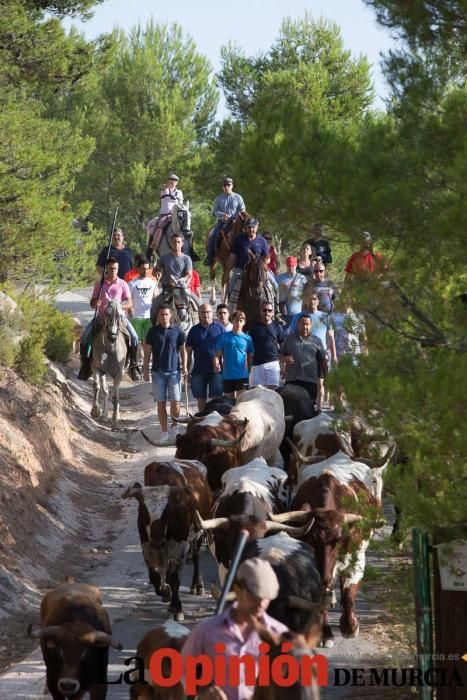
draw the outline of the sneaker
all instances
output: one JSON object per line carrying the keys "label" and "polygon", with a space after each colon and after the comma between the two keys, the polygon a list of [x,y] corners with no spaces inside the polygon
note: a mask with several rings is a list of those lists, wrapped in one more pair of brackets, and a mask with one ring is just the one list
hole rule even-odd
{"label": "sneaker", "polygon": [[161,435],[159,442],[161,444],[167,444],[169,441],[170,437],[168,432],[162,432]]}

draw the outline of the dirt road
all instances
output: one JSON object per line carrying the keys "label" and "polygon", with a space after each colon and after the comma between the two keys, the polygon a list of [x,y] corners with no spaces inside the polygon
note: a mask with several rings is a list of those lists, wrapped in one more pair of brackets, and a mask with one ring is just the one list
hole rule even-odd
{"label": "dirt road", "polygon": [[[95,584],[101,588],[104,602],[113,621],[113,637],[125,646],[121,653],[111,650],[109,678],[114,679],[127,670],[122,661],[134,655],[137,643],[146,631],[168,618],[167,605],[160,602],[148,584],[136,529],[137,502],[133,499],[123,501],[120,496],[124,483],[142,478],[143,467],[150,459],[171,457],[175,448],[151,448],[134,428],[145,428],[155,436],[159,435],[149,384],[123,384],[121,395],[122,431],[113,433],[107,426],[98,425],[89,417],[91,402],[91,384],[73,380],[74,370],[67,379],[71,409],[83,435],[95,445],[95,470],[98,476],[95,486],[81,496],[86,513],[86,522],[80,531],[79,540],[65,532],[64,552],[73,573],[79,580]],[[331,618],[336,636],[335,648],[323,651],[329,658],[331,667],[347,668],[392,665],[387,656],[387,649],[380,649],[381,635],[375,635],[374,631],[384,619],[384,612],[374,606],[370,597],[359,594],[357,604],[361,625],[359,638],[352,640],[344,640],[338,633],[338,610],[332,612]],[[44,699],[45,672],[39,647],[0,677],[0,698],[6,700]],[[190,563],[185,566],[181,589],[186,625],[190,627],[214,612],[214,601],[210,595],[199,597],[189,595]],[[362,692],[371,689],[329,686],[322,691],[322,698],[373,697],[409,697],[408,691],[386,692],[381,688],[372,693]],[[71,308],[74,314],[89,315],[87,303],[89,297],[76,292],[74,297],[59,300],[59,304]],[[216,566],[207,549],[202,549],[202,570],[207,590],[212,580],[217,580]],[[128,698],[128,686],[110,685],[107,697],[111,700]],[[25,606],[24,631],[30,621],[38,625],[37,605],[32,619],[31,607]],[[93,460],[93,452],[88,449],[81,454],[84,460]],[[370,552],[369,561],[382,565]]]}

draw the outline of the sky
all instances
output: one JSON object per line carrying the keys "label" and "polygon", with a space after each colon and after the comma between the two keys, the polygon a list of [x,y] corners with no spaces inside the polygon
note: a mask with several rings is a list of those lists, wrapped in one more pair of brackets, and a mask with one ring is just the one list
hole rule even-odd
{"label": "sky", "polygon": [[[248,56],[255,55],[269,48],[278,35],[281,22],[284,17],[301,18],[307,10],[317,19],[321,16],[334,21],[340,26],[345,45],[354,55],[365,54],[372,65],[372,75],[377,98],[374,105],[382,107],[387,88],[379,66],[381,53],[396,45],[388,31],[376,24],[374,12],[359,0],[250,0],[198,0],[108,0],[96,8],[92,19],[85,23],[66,20],[65,25],[73,24],[89,38],[111,30],[117,26],[127,31],[139,23],[144,25],[151,16],[156,22],[169,23],[176,22],[181,25],[185,33],[193,38],[200,52],[208,57],[215,72],[220,69],[220,48],[231,41],[240,46]],[[227,112],[222,99],[218,112],[218,118],[226,117]]]}

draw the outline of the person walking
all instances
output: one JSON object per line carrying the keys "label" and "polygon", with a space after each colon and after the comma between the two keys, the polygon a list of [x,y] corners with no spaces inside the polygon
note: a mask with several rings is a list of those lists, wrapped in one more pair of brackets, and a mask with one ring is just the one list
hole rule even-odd
{"label": "person walking", "polygon": [[320,340],[311,334],[312,322],[310,316],[302,316],[298,323],[298,331],[288,333],[280,349],[280,358],[285,366],[285,382],[300,386],[306,389],[314,406],[320,411],[320,404],[316,405],[320,380],[325,378],[327,374],[327,364],[325,350]]}
{"label": "person walking", "polygon": [[307,281],[306,277],[297,271],[297,259],[294,255],[286,258],[286,271],[277,276],[277,280],[279,292],[279,302],[280,310],[287,323],[289,323],[294,314],[298,313],[302,307],[302,298],[303,290]]}
{"label": "person walking", "polygon": [[261,321],[254,324],[249,333],[253,342],[254,353],[249,381],[249,387],[261,385],[271,389],[277,388],[280,383],[280,374],[279,349],[284,339],[284,330],[281,324],[274,320],[273,316],[274,312],[272,304],[264,301],[261,310]]}
{"label": "person walking", "polygon": [[181,377],[187,374],[186,342],[185,333],[176,325],[172,325],[172,312],[170,306],[162,303],[158,311],[157,324],[151,327],[146,336],[144,343],[143,377],[145,382],[150,381],[149,368],[150,357],[152,353],[152,383],[154,400],[157,405],[157,412],[161,428],[161,445],[166,443],[176,434],[176,422],[172,423],[170,436],[168,430],[167,399],[170,403],[170,414],[177,418],[180,412],[181,386]]}
{"label": "person walking", "polygon": [[192,393],[198,404],[198,411],[203,411],[206,405],[208,394],[210,399],[221,398],[223,391],[223,385],[220,373],[214,369],[213,363],[217,339],[225,332],[224,326],[213,318],[213,311],[210,304],[206,303],[199,307],[200,322],[189,330],[186,343],[187,355],[187,367],[190,368],[192,357],[194,361],[191,377],[191,387]]}
{"label": "person walking", "polygon": [[233,327],[232,331],[221,334],[216,341],[213,363],[215,372],[222,372],[223,386],[223,394],[235,399],[245,388],[247,384],[254,350],[252,338],[243,331],[246,320],[245,314],[241,311],[236,311],[231,316]]}
{"label": "person walking", "polygon": [[[279,594],[279,582],[271,565],[267,560],[258,557],[244,560],[238,568],[233,587],[236,599],[225,611],[210,618],[195,627],[187,637],[181,650],[183,665],[188,657],[204,655],[215,659],[216,653],[215,645],[221,643],[225,645],[225,655],[227,666],[226,678],[229,678],[230,659],[250,655],[258,659],[261,640],[252,621],[252,617],[259,621],[271,632],[279,635],[288,631],[287,627],[266,613],[270,601],[276,599]],[[250,700],[256,687],[241,683],[234,686],[227,684],[221,686],[213,685],[197,688],[197,697],[201,700]]]}
{"label": "person walking", "polygon": [[231,331],[233,328],[233,324],[230,322],[228,306],[224,302],[217,305],[216,311],[217,315],[217,319],[224,327],[225,331]]}
{"label": "person walking", "polygon": [[331,247],[329,241],[324,237],[325,229],[324,224],[318,223],[312,227],[312,237],[306,241],[312,248],[316,258],[320,257],[322,262],[326,265],[332,263]]}
{"label": "person walking", "polygon": [[133,251],[124,243],[124,231],[120,228],[116,228],[112,234],[111,247],[109,252],[107,246],[103,247],[100,252],[97,260],[96,269],[97,273],[101,276],[106,265],[107,259],[111,257],[116,259],[118,263],[118,277],[123,280],[125,276],[133,267]]}
{"label": "person walking", "polygon": [[151,327],[152,323],[150,318],[150,314],[152,303],[159,293],[159,288],[156,280],[153,278],[150,264],[146,257],[141,256],[139,260],[138,269],[138,276],[129,282],[129,286],[132,302],[132,323],[140,341],[142,343]]}

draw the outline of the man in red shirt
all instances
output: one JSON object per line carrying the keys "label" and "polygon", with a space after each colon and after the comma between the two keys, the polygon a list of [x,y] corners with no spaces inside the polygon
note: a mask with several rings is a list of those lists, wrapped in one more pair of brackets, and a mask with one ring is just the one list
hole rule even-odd
{"label": "man in red shirt", "polygon": [[274,275],[278,274],[280,270],[280,260],[277,252],[273,244],[273,234],[267,231],[263,233],[263,235],[269,247],[269,260],[268,267]]}
{"label": "man in red shirt", "polygon": [[388,266],[382,255],[373,251],[373,247],[371,235],[368,231],[362,234],[362,241],[360,249],[351,255],[345,267],[346,276],[345,280],[345,284],[349,282],[356,277],[364,277],[369,274],[381,274],[387,270]]}

